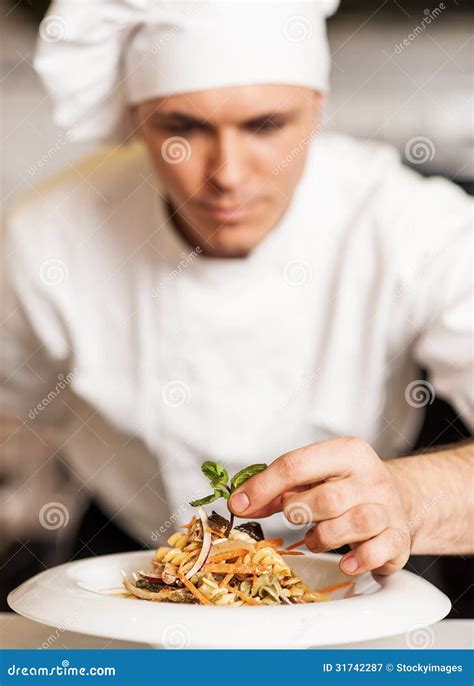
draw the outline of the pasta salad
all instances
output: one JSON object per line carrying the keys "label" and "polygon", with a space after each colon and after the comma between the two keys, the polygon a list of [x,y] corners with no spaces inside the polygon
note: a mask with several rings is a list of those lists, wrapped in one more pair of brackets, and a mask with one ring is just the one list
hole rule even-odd
{"label": "pasta salad", "polygon": [[246,522],[238,526],[233,526],[233,516],[228,519],[213,511],[209,517],[202,505],[223,497],[228,497],[242,482],[267,465],[252,465],[234,476],[229,487],[227,471],[219,463],[204,462],[201,470],[210,480],[214,493],[190,504],[197,507],[197,513],[188,523],[181,527],[183,531],[173,533],[167,541],[168,546],[161,546],[156,550],[152,564],[152,569],[135,571],[132,580],[125,575],[124,584],[128,596],[151,601],[223,606],[239,606],[286,605],[319,602],[331,599],[329,594],[334,588],[313,590],[296,574],[287,561],[290,556],[305,555],[295,549],[304,544],[304,540],[285,548],[281,538],[266,540],[259,522]]}

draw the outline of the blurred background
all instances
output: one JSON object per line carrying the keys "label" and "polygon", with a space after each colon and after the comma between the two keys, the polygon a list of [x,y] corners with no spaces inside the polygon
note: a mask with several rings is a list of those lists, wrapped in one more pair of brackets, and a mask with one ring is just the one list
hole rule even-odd
{"label": "blurred background", "polygon": [[[473,0],[436,2],[413,0],[343,0],[340,11],[328,22],[332,52],[332,90],[324,126],[363,138],[387,141],[396,146],[407,163],[426,175],[439,174],[450,178],[470,193],[474,192],[474,146],[473,31],[474,5]],[[1,0],[0,9],[2,40],[0,57],[2,166],[1,170],[2,212],[19,193],[92,150],[91,146],[71,144],[51,122],[48,101],[32,69],[32,58],[38,25],[49,3],[45,0]],[[2,494],[9,488],[1,468],[8,460],[8,444],[0,441],[0,610],[6,609],[5,592],[30,576],[73,555],[65,535],[44,542],[21,536],[9,541],[2,529]],[[472,561],[459,556],[455,558],[411,557],[408,568],[421,574],[448,593],[453,604],[452,617],[472,616]],[[467,436],[466,429],[449,406],[437,399],[428,409],[417,447],[456,442]],[[127,550],[132,543],[103,521],[98,523],[95,512],[94,527],[103,529],[103,534],[95,538],[95,553]],[[43,503],[52,484],[61,488],[65,500],[69,475],[62,473],[64,466],[59,459],[48,462],[48,472],[42,474]],[[84,501],[76,504],[78,532],[87,541],[88,518],[92,517],[85,492]],[[18,510],[26,506],[30,493],[18,495]],[[28,474],[28,456],[26,448],[21,472]]]}

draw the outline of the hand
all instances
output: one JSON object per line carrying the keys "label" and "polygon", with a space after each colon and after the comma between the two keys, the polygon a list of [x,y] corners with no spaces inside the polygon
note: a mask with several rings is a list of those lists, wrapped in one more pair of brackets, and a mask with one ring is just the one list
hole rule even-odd
{"label": "hand", "polygon": [[411,538],[398,483],[384,463],[367,443],[360,438],[342,437],[307,446],[287,453],[276,459],[268,468],[251,478],[234,493],[229,502],[230,509],[240,517],[265,517],[282,510],[287,519],[295,524],[316,523],[305,535],[305,544],[314,552],[335,549],[346,544],[350,544],[353,550],[343,556],[339,566],[345,574],[358,574],[371,570],[384,574],[390,574],[404,566],[410,554]]}

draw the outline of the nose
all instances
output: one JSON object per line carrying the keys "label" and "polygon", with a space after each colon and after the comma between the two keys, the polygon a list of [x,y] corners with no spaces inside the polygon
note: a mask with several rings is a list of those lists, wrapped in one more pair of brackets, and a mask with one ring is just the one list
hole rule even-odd
{"label": "nose", "polygon": [[245,184],[249,173],[247,156],[244,142],[239,139],[238,132],[230,130],[226,131],[218,132],[214,141],[211,153],[209,157],[207,178],[213,187],[221,193],[235,191],[241,189]]}

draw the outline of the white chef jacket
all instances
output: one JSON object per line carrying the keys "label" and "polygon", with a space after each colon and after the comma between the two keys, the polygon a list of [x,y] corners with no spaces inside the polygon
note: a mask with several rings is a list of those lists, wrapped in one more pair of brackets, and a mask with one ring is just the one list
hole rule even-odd
{"label": "white chef jacket", "polygon": [[[284,217],[248,257],[232,259],[206,258],[176,234],[144,148],[138,143],[90,158],[37,189],[15,206],[7,218],[7,291],[13,305],[3,331],[2,405],[13,417],[26,419],[36,433],[42,425],[61,427],[60,454],[85,489],[130,533],[151,544],[166,537],[187,516],[187,500],[210,491],[198,468],[204,459],[221,460],[231,473],[253,462],[270,462],[287,450],[339,435],[351,434],[363,437],[385,458],[410,449],[429,399],[420,383],[420,365],[426,367],[435,393],[451,402],[467,424],[472,422],[472,198],[442,178],[425,179],[402,165],[393,147],[323,132],[311,142],[304,173]],[[44,403],[61,374],[66,386]],[[266,529],[275,533],[282,524],[278,514]]]}

